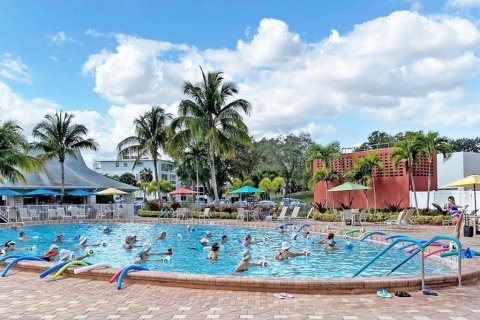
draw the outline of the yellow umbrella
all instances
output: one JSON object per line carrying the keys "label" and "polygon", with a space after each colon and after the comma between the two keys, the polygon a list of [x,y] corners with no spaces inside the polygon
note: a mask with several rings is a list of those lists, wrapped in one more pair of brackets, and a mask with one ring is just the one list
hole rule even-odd
{"label": "yellow umbrella", "polygon": [[124,195],[128,194],[128,193],[115,188],[110,188],[106,189],[96,193],[96,195]]}
{"label": "yellow umbrella", "polygon": [[448,184],[447,183],[446,187],[458,187],[473,188],[474,192],[474,198],[475,210],[477,209],[476,200],[476,186],[480,184],[480,175],[471,175],[466,177]]}

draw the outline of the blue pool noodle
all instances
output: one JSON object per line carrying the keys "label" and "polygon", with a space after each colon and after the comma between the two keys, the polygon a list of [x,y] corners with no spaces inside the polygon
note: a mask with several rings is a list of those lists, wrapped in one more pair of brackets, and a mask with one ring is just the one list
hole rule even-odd
{"label": "blue pool noodle", "polygon": [[21,261],[37,261],[46,262],[46,261],[42,259],[37,257],[27,256],[24,256],[16,258],[13,261],[9,262],[9,263],[3,271],[2,273],[2,277],[6,277],[7,274],[10,268],[14,266],[17,263]]}
{"label": "blue pool noodle", "polygon": [[121,291],[123,279],[128,272],[133,270],[148,271],[148,269],[144,267],[135,265],[132,265],[125,267],[122,271],[118,279],[117,285],[117,289]]}

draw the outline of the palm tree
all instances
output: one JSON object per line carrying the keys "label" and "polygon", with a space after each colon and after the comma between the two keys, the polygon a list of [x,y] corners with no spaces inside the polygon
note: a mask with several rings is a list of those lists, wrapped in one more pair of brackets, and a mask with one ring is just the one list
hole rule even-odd
{"label": "palm tree", "polygon": [[158,175],[158,168],[157,164],[161,155],[160,152],[165,146],[167,139],[167,130],[168,122],[172,119],[172,115],[166,112],[160,107],[156,106],[152,106],[151,110],[140,116],[134,120],[135,128],[135,135],[126,138],[119,143],[117,147],[119,157],[124,157],[132,155],[136,156],[133,168],[146,156],[151,156],[154,164],[154,180],[157,185],[156,190],[158,193],[158,197],[161,201],[160,181]]}
{"label": "palm tree", "polygon": [[272,181],[269,177],[264,177],[259,183],[258,188],[265,191],[269,194],[269,199],[273,199],[272,195],[277,191],[280,186],[285,186],[285,180],[281,177],[277,176]]}
{"label": "palm tree", "polygon": [[250,139],[247,127],[243,121],[241,111],[248,115],[251,113],[251,106],[248,101],[241,99],[228,102],[228,99],[238,93],[236,85],[230,82],[224,82],[221,72],[210,72],[206,75],[200,67],[202,74],[202,82],[195,85],[187,81],[184,85],[184,93],[192,99],[182,100],[179,106],[179,117],[174,120],[175,126],[184,130],[191,130],[192,135],[198,139],[204,140],[208,146],[209,160],[212,186],[214,193],[215,201],[219,201],[215,164],[215,155],[222,154],[228,157],[233,157],[236,143],[249,143]]}
{"label": "palm tree", "polygon": [[145,168],[140,171],[139,176],[141,182],[146,182],[148,183],[152,181],[153,180],[153,176],[152,171],[150,168]]}
{"label": "palm tree", "polygon": [[405,166],[408,174],[411,187],[414,194],[416,210],[418,215],[418,204],[416,192],[415,183],[413,176],[413,167],[418,164],[418,156],[420,152],[420,149],[417,143],[413,140],[406,140],[395,143],[394,148],[391,153],[391,159],[393,164],[395,168],[398,168],[399,163],[401,162],[405,163]]}
{"label": "palm tree", "polygon": [[13,183],[19,182],[26,183],[25,178],[21,171],[28,172],[35,170],[42,170],[42,163],[36,158],[28,156],[28,142],[21,133],[22,132],[22,128],[12,121],[7,121],[0,124],[0,183],[3,183],[5,179]]}
{"label": "palm tree", "polygon": [[438,132],[433,132],[431,131],[426,134],[419,135],[416,140],[416,142],[420,149],[420,153],[426,156],[428,164],[428,179],[427,186],[428,184],[427,200],[427,204],[426,208],[429,208],[429,204],[431,184],[431,170],[436,152],[440,152],[446,160],[450,157],[452,150],[451,146],[448,139],[444,137],[440,137]]}
{"label": "palm tree", "polygon": [[318,169],[310,181],[309,183],[313,189],[315,184],[324,181],[326,184],[326,204],[328,207],[328,182],[332,182],[339,179],[338,173],[330,169],[331,162],[335,159],[341,156],[341,151],[340,144],[338,141],[334,141],[325,146],[319,145],[314,145],[310,148],[308,156],[306,162],[306,168],[308,172],[313,172],[313,162],[317,160],[322,160],[323,168]]}
{"label": "palm tree", "polygon": [[[358,164],[369,178],[365,180],[371,181],[372,185],[374,200],[374,208],[376,212],[376,198],[375,179],[373,176],[374,170],[383,170],[383,163],[380,159],[377,152],[373,151],[368,153],[358,161]],[[364,191],[367,193],[369,190]]]}
{"label": "palm tree", "polygon": [[158,194],[161,201],[162,197],[162,192],[168,192],[172,191],[173,187],[173,185],[168,181],[164,179],[159,180],[161,181],[152,180],[146,189],[148,194]]}
{"label": "palm tree", "polygon": [[33,128],[33,137],[38,139],[39,141],[33,143],[32,147],[43,152],[40,158],[45,161],[57,158],[60,163],[61,169],[61,184],[62,202],[65,186],[65,176],[64,163],[67,156],[70,156],[75,159],[77,151],[84,150],[91,150],[96,151],[98,148],[98,144],[93,138],[86,138],[88,130],[84,125],[73,123],[74,115],[66,112],[58,112],[54,114],[47,114],[42,121]]}

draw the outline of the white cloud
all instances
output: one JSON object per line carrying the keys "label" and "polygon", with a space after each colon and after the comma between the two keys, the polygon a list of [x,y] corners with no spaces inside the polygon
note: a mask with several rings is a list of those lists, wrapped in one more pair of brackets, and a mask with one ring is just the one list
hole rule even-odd
{"label": "white cloud", "polygon": [[480,7],[480,0],[448,0],[447,5],[448,6],[452,7],[466,9],[464,8],[469,8]]}
{"label": "white cloud", "polygon": [[8,79],[13,80],[24,83],[31,84],[31,77],[28,71],[28,67],[23,63],[19,57],[15,57],[8,53],[0,56],[0,76]]}
{"label": "white cloud", "polygon": [[100,31],[98,31],[94,29],[90,28],[85,31],[85,35],[91,36],[97,38],[105,36],[103,35],[105,34],[98,32]]}
{"label": "white cloud", "polygon": [[62,46],[66,43],[75,43],[76,41],[76,40],[70,37],[68,37],[64,31],[61,31],[54,34],[50,35],[49,34],[49,38],[52,43],[58,46]]}
{"label": "white cloud", "polygon": [[[146,39],[125,35],[117,35],[118,44],[115,51],[105,50],[91,55],[84,65],[83,72],[95,76],[95,91],[115,104],[124,105],[144,104],[148,105],[161,103],[172,104],[183,98],[182,87],[184,80],[195,82],[199,80],[199,64],[206,70],[223,70],[226,78],[237,82],[240,90],[239,97],[248,99],[254,107],[252,117],[246,120],[253,134],[260,136],[276,132],[287,133],[302,127],[307,123],[315,123],[327,116],[337,117],[353,105],[372,117],[394,119],[390,115],[392,111],[406,115],[413,108],[425,107],[424,102],[436,103],[477,76],[480,70],[480,60],[475,53],[480,47],[480,33],[473,23],[465,19],[447,16],[427,17],[415,12],[401,11],[354,26],[350,32],[342,35],[334,29],[328,37],[312,44],[301,39],[300,35],[290,30],[285,22],[270,18],[262,19],[250,42],[238,39],[236,49],[214,48],[201,51],[193,46]],[[421,120],[427,116],[424,112],[415,116]],[[461,106],[461,101],[455,100],[455,105]],[[447,105],[437,106],[444,109]]]}

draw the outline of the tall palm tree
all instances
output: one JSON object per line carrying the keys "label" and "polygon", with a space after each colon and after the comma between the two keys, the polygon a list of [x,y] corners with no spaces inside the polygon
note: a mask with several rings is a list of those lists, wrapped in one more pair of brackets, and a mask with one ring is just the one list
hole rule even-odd
{"label": "tall palm tree", "polygon": [[153,179],[153,174],[151,169],[149,168],[145,168],[140,171],[139,176],[141,182],[146,182],[148,183],[152,181]]}
{"label": "tall palm tree", "polygon": [[202,139],[208,144],[209,161],[211,176],[212,187],[214,192],[215,202],[219,201],[215,164],[215,155],[222,154],[228,157],[233,157],[236,143],[249,143],[250,139],[247,127],[243,121],[241,113],[250,114],[252,108],[249,102],[243,99],[239,99],[228,102],[228,99],[239,93],[236,86],[233,82],[224,82],[222,72],[208,72],[206,75],[201,67],[202,81],[195,85],[187,81],[184,85],[184,94],[190,97],[191,99],[182,100],[179,106],[179,117],[174,120],[176,126],[185,130],[191,130],[192,134],[198,139]]}
{"label": "tall palm tree", "polygon": [[336,171],[332,171],[330,166],[332,161],[341,156],[341,151],[340,144],[338,141],[334,141],[324,146],[316,144],[312,146],[309,151],[306,162],[306,168],[308,172],[313,172],[313,163],[315,160],[319,160],[323,163],[323,168],[319,169],[310,180],[309,184],[314,188],[315,184],[324,181],[326,184],[326,204],[328,207],[328,182],[332,182],[339,179],[339,175]]}
{"label": "tall palm tree", "polygon": [[22,134],[22,128],[13,121],[7,121],[0,124],[0,183],[3,183],[5,179],[13,183],[21,182],[26,183],[25,178],[21,171],[28,172],[35,170],[42,170],[42,163],[36,158],[29,156],[27,152],[29,147],[28,143]]}
{"label": "tall palm tree", "polygon": [[372,152],[367,153],[364,157],[360,158],[361,159],[358,164],[362,167],[362,171],[363,171],[370,177],[369,180],[371,181],[372,185],[374,200],[374,209],[376,212],[376,198],[375,179],[373,175],[374,171],[377,170],[383,170],[384,166],[383,167],[383,163],[380,159],[377,152],[372,151]]}
{"label": "tall palm tree", "polygon": [[451,146],[448,139],[440,136],[438,132],[433,132],[431,131],[426,134],[422,134],[417,137],[416,142],[420,149],[420,153],[426,156],[428,164],[428,179],[427,186],[428,184],[427,200],[427,204],[426,208],[429,208],[430,195],[431,183],[431,170],[433,163],[434,158],[437,152],[441,153],[446,160],[450,157],[452,150]]}
{"label": "tall palm tree", "polygon": [[160,107],[156,106],[152,106],[151,110],[140,116],[134,120],[135,130],[135,134],[122,140],[117,147],[119,157],[124,157],[132,155],[136,156],[133,168],[146,156],[151,156],[154,164],[154,180],[156,184],[156,190],[158,194],[158,198],[161,202],[161,192],[160,181],[158,175],[158,168],[157,164],[161,155],[160,152],[165,146],[167,139],[167,127],[172,118],[171,114],[167,113]]}
{"label": "tall palm tree", "polygon": [[390,156],[393,164],[395,168],[398,168],[399,163],[402,162],[404,163],[408,174],[411,187],[414,194],[416,211],[418,215],[418,204],[416,192],[415,183],[413,175],[413,167],[418,164],[418,156],[420,152],[419,145],[412,138],[411,140],[400,141],[395,144]]}
{"label": "tall palm tree", "polygon": [[74,115],[66,112],[58,112],[54,114],[47,114],[42,121],[33,127],[33,137],[39,140],[32,144],[33,148],[43,151],[39,158],[46,160],[57,158],[60,163],[61,169],[61,184],[62,202],[65,186],[65,176],[64,163],[67,156],[76,157],[76,152],[83,150],[91,150],[96,151],[98,148],[98,144],[93,138],[86,138],[88,130],[84,125],[73,123]]}

